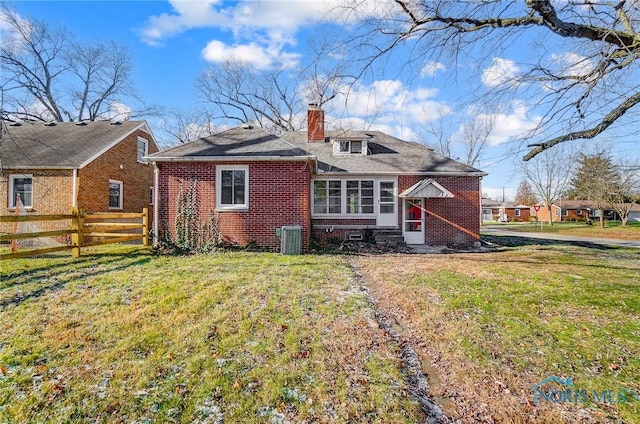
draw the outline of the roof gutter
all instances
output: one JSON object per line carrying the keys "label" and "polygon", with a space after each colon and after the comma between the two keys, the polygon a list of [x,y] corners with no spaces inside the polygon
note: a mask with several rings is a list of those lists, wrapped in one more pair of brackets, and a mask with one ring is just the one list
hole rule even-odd
{"label": "roof gutter", "polygon": [[316,156],[299,156],[293,157],[271,156],[203,156],[181,157],[167,157],[147,156],[143,159],[156,163],[154,162],[222,162],[220,161],[228,162],[251,161],[303,161],[316,160]]}
{"label": "roof gutter", "polygon": [[400,175],[405,175],[416,176],[414,175],[439,177],[446,176],[467,176],[482,177],[488,175],[487,173],[481,171],[471,172],[411,172],[407,171],[399,172],[388,171],[376,172],[360,172],[356,173],[348,172],[323,172],[321,171],[316,174],[323,177],[328,176],[344,177],[345,176],[360,176],[383,175],[395,176]]}

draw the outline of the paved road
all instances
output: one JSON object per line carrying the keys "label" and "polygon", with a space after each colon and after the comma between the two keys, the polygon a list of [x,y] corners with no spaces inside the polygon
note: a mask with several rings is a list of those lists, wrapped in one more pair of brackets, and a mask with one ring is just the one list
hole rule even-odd
{"label": "paved road", "polygon": [[497,236],[517,237],[538,239],[547,240],[553,240],[571,242],[588,243],[607,246],[629,247],[634,248],[640,248],[640,240],[624,240],[574,236],[551,233],[535,232],[522,232],[509,230],[508,227],[484,226],[481,229],[481,234]]}

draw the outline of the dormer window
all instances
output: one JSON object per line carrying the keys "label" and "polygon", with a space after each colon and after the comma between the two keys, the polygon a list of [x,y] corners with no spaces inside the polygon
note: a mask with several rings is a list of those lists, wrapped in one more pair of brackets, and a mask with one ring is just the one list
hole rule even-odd
{"label": "dormer window", "polygon": [[359,155],[363,154],[363,146],[364,142],[360,140],[343,140],[335,142],[338,148],[336,153],[342,155],[356,154]]}

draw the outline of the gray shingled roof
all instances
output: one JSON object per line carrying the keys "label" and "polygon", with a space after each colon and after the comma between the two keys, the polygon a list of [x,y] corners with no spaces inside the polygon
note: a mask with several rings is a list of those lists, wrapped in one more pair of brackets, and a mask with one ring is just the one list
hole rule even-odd
{"label": "gray shingled roof", "polygon": [[280,159],[310,158],[309,153],[293,145],[274,135],[268,133],[261,129],[246,126],[233,128],[214,135],[209,136],[148,156],[151,161],[190,161],[232,159],[237,158]]}
{"label": "gray shingled roof", "polygon": [[14,169],[29,168],[79,168],[112,144],[138,129],[148,130],[145,121],[126,121],[122,122],[97,121],[80,124],[69,122],[51,124],[35,123],[8,124],[3,127],[0,145],[0,157],[4,168]]}
{"label": "gray shingled roof", "polygon": [[331,142],[307,142],[307,131],[298,131],[284,134],[279,137],[268,133],[261,129],[249,127],[238,127],[214,135],[205,137],[149,156],[153,161],[189,161],[243,159],[251,158],[260,159],[279,159],[312,158],[317,159],[318,173],[394,174],[404,173],[409,174],[458,175],[462,174],[487,175],[481,171],[437,154],[431,149],[423,145],[404,141],[377,131],[361,132],[349,131],[329,132],[325,133],[326,137],[342,139],[367,138],[368,155],[354,155],[334,156]]}
{"label": "gray shingled roof", "polygon": [[[457,175],[461,174],[486,175],[483,171],[470,167],[446,157],[439,155],[429,148],[420,144],[401,140],[378,131],[370,131],[358,132],[367,136],[368,151],[366,155],[354,155],[334,156],[331,142],[307,142],[307,131],[298,131],[283,135],[282,138],[301,148],[305,149],[317,158],[318,162],[317,168],[319,173],[393,174],[410,174]],[[344,137],[345,131],[335,132],[325,132],[326,139]]]}

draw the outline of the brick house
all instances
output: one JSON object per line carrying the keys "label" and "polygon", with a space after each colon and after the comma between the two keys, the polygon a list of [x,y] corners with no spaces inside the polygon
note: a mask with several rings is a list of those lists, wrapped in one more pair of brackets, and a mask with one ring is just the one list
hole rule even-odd
{"label": "brick house", "polygon": [[[150,202],[153,185],[153,167],[144,157],[159,150],[151,131],[145,121],[129,121],[119,122],[98,121],[75,123],[22,123],[4,124],[0,148],[1,167],[0,192],[5,201],[0,210],[3,215],[15,213],[17,195],[20,194],[21,201],[28,213],[41,214],[69,214],[74,206],[89,212],[120,211],[125,212],[140,212],[143,207],[151,207]],[[54,228],[58,225],[67,225],[64,221],[38,222],[40,227]],[[0,232],[10,231],[6,225]]]}
{"label": "brick house", "polygon": [[469,245],[479,240],[480,214],[480,179],[485,173],[435,153],[423,145],[404,141],[377,131],[324,131],[324,111],[312,104],[308,112],[308,129],[275,136],[247,125],[222,132],[149,156],[157,169],[157,234],[172,233],[171,224],[175,218],[178,194],[191,182],[196,181],[199,210],[216,213],[221,235],[229,242],[242,245],[252,242],[276,250],[280,244],[276,231],[283,226],[297,225],[302,228],[303,251],[308,248],[311,236],[321,239],[361,239],[371,232],[384,233],[388,236],[396,236],[408,244],[453,245]]}
{"label": "brick house", "polygon": [[[596,202],[587,200],[567,200],[561,199],[551,204],[552,216],[553,222],[566,221],[583,221],[599,219],[600,215],[600,211]],[[540,209],[536,212],[532,207],[532,213],[535,218],[537,214],[538,220],[549,221],[549,212],[545,202],[539,202]],[[603,210],[605,220],[620,220],[619,215],[610,207]],[[629,219],[635,220],[636,214],[630,213]],[[632,208],[631,213],[635,210]]]}
{"label": "brick house", "polygon": [[528,222],[531,218],[531,207],[526,205],[518,204],[511,202],[502,202],[487,198],[482,198],[482,220],[488,222]]}
{"label": "brick house", "polygon": [[[597,214],[597,206],[594,202],[586,200],[559,200],[551,204],[551,210],[552,222],[569,221],[585,221],[589,219],[593,219]],[[537,218],[540,221],[549,222],[549,209],[546,205],[546,202],[541,202],[537,204],[539,208],[537,212],[532,206],[532,216]]]}

